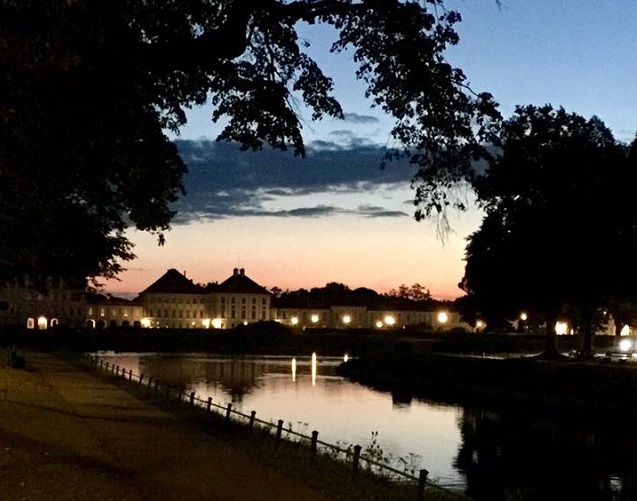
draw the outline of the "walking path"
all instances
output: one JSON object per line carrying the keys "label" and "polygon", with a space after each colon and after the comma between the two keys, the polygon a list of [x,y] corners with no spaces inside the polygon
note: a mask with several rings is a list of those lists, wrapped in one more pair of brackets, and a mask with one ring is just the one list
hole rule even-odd
{"label": "walking path", "polygon": [[297,479],[289,477],[218,438],[184,424],[175,416],[141,401],[115,386],[46,353],[28,353],[26,370],[0,366],[0,501],[97,501],[101,500],[134,501],[208,500],[257,501],[330,501]]}

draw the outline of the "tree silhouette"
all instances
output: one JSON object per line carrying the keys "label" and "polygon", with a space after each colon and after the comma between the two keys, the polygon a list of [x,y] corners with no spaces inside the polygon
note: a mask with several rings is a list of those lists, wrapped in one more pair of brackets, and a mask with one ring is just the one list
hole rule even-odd
{"label": "tree silhouette", "polygon": [[298,23],[320,23],[335,29],[333,52],[349,50],[373,102],[396,120],[392,134],[415,165],[415,219],[431,216],[456,203],[450,196],[452,186],[472,176],[471,161],[482,153],[480,138],[490,120],[499,118],[492,95],[472,93],[463,72],[447,63],[444,50],[459,41],[453,26],[461,20],[458,13],[444,8],[444,0],[295,0],[159,0],[135,1],[79,0],[0,1],[0,233],[0,275],[7,279],[23,275],[61,277],[80,283],[93,277],[115,277],[122,269],[121,263],[135,258],[124,232],[130,226],[156,234],[161,245],[174,215],[171,204],[183,195],[182,176],[187,171],[174,145],[166,137],[165,130],[177,131],[186,122],[186,109],[210,100],[213,106],[212,120],[227,123],[218,139],[238,142],[246,149],[258,149],[266,144],[304,155],[300,118],[294,104],[300,101],[310,109],[313,119],[344,116],[332,93],[332,81],[305,52],[306,41],[299,38]]}
{"label": "tree silhouette", "polygon": [[630,205],[630,187],[636,165],[626,146],[617,142],[608,128],[596,117],[589,119],[547,105],[542,107],[526,106],[517,108],[513,117],[503,123],[495,136],[495,144],[502,150],[492,158],[486,171],[476,182],[477,198],[486,215],[480,229],[470,236],[466,251],[466,268],[461,287],[487,307],[497,304],[501,314],[520,308],[534,308],[544,313],[547,330],[547,357],[556,355],[554,325],[561,308],[569,306],[577,309],[583,341],[582,355],[592,355],[592,326],[595,309],[612,299],[634,294],[635,275],[630,264],[637,247],[637,214]]}

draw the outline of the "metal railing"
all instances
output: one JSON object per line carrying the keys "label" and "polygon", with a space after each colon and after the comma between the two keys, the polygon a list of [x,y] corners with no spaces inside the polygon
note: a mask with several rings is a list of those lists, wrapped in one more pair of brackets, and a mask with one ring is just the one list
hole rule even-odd
{"label": "metal railing", "polygon": [[428,480],[428,470],[420,468],[417,475],[391,466],[385,461],[366,455],[360,445],[345,447],[318,440],[319,431],[313,430],[309,436],[293,430],[292,427],[284,428],[284,420],[280,419],[275,423],[257,418],[255,410],[247,414],[234,409],[232,403],[222,405],[213,401],[211,397],[204,400],[197,397],[194,391],[190,393],[161,384],[157,379],[140,374],[100,359],[93,355],[87,355],[86,361],[91,368],[147,387],[148,390],[162,396],[167,400],[173,399],[209,414],[213,413],[232,423],[240,424],[252,429],[257,427],[268,432],[278,440],[285,440],[306,445],[311,458],[321,454],[328,456],[350,467],[354,475],[363,469],[377,476],[403,484],[414,485],[416,489],[415,500],[423,501],[425,488],[446,489]]}

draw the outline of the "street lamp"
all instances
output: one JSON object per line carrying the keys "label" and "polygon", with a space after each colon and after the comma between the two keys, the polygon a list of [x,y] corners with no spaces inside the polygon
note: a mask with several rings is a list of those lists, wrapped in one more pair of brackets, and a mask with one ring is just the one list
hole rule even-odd
{"label": "street lamp", "polygon": [[444,324],[448,322],[449,318],[448,313],[443,311],[444,312],[439,312],[437,316],[437,320],[440,324]]}
{"label": "street lamp", "polygon": [[557,321],[555,325],[555,331],[556,335],[565,335],[567,332],[568,328],[568,324],[565,322],[561,321]]}

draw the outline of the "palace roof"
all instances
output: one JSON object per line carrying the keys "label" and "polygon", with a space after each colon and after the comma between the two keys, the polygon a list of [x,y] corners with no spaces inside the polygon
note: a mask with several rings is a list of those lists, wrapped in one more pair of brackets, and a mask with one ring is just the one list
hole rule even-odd
{"label": "palace roof", "polygon": [[165,293],[166,294],[199,294],[203,293],[203,288],[195,284],[183,274],[175,269],[169,269],[165,274],[140,293],[140,295],[152,293],[153,294]]}

